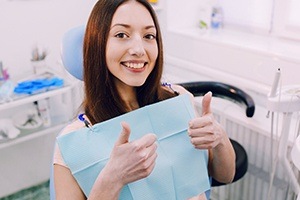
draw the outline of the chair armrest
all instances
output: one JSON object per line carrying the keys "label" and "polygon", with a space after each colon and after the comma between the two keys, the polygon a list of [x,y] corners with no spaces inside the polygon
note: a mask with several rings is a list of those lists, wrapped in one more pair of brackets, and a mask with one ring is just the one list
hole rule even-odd
{"label": "chair armrest", "polygon": [[198,82],[193,82],[179,83],[177,84],[182,86],[190,92],[195,96],[202,96],[206,93],[210,91],[212,92],[213,96],[219,97],[225,99],[227,99],[236,103],[237,103],[246,109],[246,116],[251,118],[254,114],[255,110],[255,104],[252,98],[252,97],[242,90],[234,86],[219,82],[209,81],[196,81]]}

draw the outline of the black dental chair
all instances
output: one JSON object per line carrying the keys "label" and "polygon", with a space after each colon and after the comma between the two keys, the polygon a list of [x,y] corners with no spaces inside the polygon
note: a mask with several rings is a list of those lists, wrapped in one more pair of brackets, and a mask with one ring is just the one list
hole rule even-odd
{"label": "black dental chair", "polygon": [[[183,86],[195,96],[202,96],[209,91],[213,92],[213,96],[219,97],[225,99],[235,102],[242,106],[246,108],[246,116],[251,118],[254,114],[255,108],[254,100],[247,93],[236,87],[226,84],[220,82],[204,81],[196,82],[179,83],[179,85]],[[83,39],[85,30],[85,26],[80,26],[74,28],[70,30],[64,35],[62,45],[62,59],[64,66],[70,74],[77,78],[77,79],[82,80],[83,74],[82,65],[83,67],[83,54],[82,50],[83,44]],[[247,171],[248,165],[248,161],[247,154],[244,148],[236,141],[231,139],[232,144],[234,148],[236,155],[236,173],[233,182],[237,181],[244,176]],[[224,185],[224,183],[221,183],[213,179],[212,182],[212,186],[217,186]]]}
{"label": "black dental chair", "polygon": [[[209,91],[213,92],[213,96],[224,98],[238,103],[246,108],[246,116],[251,117],[254,115],[255,107],[253,99],[246,93],[240,89],[233,86],[218,82],[204,81],[198,82],[178,83],[192,93],[195,96],[202,96]],[[85,26],[81,26],[72,29],[65,34],[63,39],[62,48],[62,59],[64,66],[69,73],[78,79],[82,81],[83,74],[82,70],[83,62],[83,52],[82,52],[84,32]],[[245,150],[239,143],[234,140],[230,139],[236,154],[236,173],[234,177],[233,182],[235,182],[240,179],[246,174],[248,167],[248,161],[247,154]],[[55,193],[53,179],[53,172],[52,170],[50,181],[50,199],[55,199]],[[225,185],[225,183],[221,183],[216,180],[212,179],[211,187]]]}

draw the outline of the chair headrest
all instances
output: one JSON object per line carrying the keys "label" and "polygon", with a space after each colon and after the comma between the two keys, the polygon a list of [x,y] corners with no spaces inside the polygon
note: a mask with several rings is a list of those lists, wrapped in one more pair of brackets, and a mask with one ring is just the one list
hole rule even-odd
{"label": "chair headrest", "polygon": [[62,46],[62,50],[61,55],[63,64],[65,68],[69,73],[75,77],[80,80],[83,80],[83,41],[85,29],[85,26],[81,25],[83,26],[76,27],[71,29],[63,35]]}

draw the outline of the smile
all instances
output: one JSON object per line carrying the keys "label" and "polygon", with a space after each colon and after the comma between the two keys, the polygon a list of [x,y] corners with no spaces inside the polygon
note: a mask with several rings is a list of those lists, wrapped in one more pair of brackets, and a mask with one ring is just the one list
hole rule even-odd
{"label": "smile", "polygon": [[147,63],[146,62],[138,63],[127,62],[123,62],[122,64],[127,67],[129,68],[136,69],[140,69],[144,67]]}

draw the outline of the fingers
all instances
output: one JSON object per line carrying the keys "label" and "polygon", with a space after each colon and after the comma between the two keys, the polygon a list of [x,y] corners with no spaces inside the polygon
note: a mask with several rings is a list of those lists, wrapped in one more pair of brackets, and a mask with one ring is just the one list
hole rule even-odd
{"label": "fingers", "polygon": [[145,157],[147,158],[152,157],[155,153],[156,155],[157,146],[156,142],[154,143],[150,146],[146,148],[145,149]]}
{"label": "fingers", "polygon": [[189,128],[192,129],[200,128],[205,127],[211,125],[212,125],[214,119],[212,114],[210,114],[212,113],[208,114],[204,116],[192,119],[189,123]]}
{"label": "fingers", "polygon": [[157,157],[157,153],[156,152],[157,146],[155,142],[154,144],[147,148],[146,148],[144,152],[145,152],[144,156],[145,162],[145,167],[147,168],[152,167],[150,166],[154,164]]}
{"label": "fingers", "polygon": [[129,124],[128,124],[125,122],[121,122],[122,130],[120,134],[118,139],[115,144],[117,146],[123,144],[128,143],[129,139],[130,133],[131,132]]}
{"label": "fingers", "polygon": [[214,120],[213,115],[211,111],[211,104],[212,96],[212,92],[209,92],[205,94],[202,100],[202,117],[195,118],[189,122],[189,128],[199,128],[211,125],[211,124],[213,121]]}
{"label": "fingers", "polygon": [[207,92],[204,96],[202,100],[202,116],[207,115],[205,114],[211,113],[211,107],[210,107],[212,96],[212,92]]}
{"label": "fingers", "polygon": [[152,145],[156,142],[157,138],[155,134],[147,134],[145,135],[139,139],[136,140],[131,143],[133,144],[137,147],[144,148],[148,147]]}
{"label": "fingers", "polygon": [[219,139],[214,135],[210,135],[212,136],[196,137],[191,137],[191,139],[190,140],[193,145],[196,149],[209,149],[213,148],[217,146]]}

